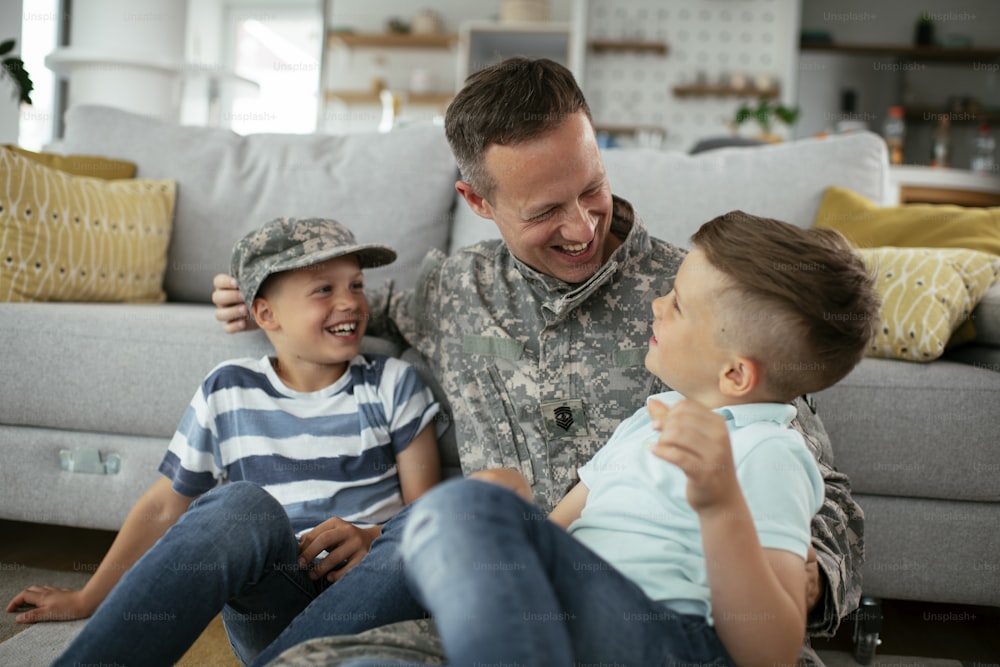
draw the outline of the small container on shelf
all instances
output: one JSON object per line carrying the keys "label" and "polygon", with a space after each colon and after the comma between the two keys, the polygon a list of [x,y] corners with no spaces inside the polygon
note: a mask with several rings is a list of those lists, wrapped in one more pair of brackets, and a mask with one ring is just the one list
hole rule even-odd
{"label": "small container on shelf", "polygon": [[899,106],[891,106],[888,111],[888,116],[885,122],[883,130],[883,135],[889,151],[891,164],[896,165],[903,164],[904,160],[903,155],[903,151],[905,132],[904,109]]}
{"label": "small container on shelf", "polygon": [[991,129],[988,123],[982,123],[979,127],[977,134],[974,140],[973,151],[973,155],[970,167],[973,172],[982,173],[995,174],[998,170],[995,155],[995,140],[991,133]]}

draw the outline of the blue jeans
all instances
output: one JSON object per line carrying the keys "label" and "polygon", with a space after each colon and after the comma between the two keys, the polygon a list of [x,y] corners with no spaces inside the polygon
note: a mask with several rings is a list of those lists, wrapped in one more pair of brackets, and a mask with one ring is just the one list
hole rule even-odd
{"label": "blue jeans", "polygon": [[365,577],[352,577],[357,566],[335,585],[312,581],[298,565],[298,545],[283,507],[258,485],[235,481],[212,490],[195,501],[168,532],[126,573],[54,665],[115,663],[128,666],[174,665],[220,611],[234,652],[246,665],[287,630],[293,619],[321,598],[327,600],[319,634],[352,634],[389,622],[419,617],[421,610],[409,596],[392,596],[392,587],[407,592],[399,566],[379,561],[381,553],[398,563],[398,545],[393,537],[399,533],[387,525],[362,563],[377,570],[397,571],[398,577],[382,586],[359,588],[351,582],[365,583]]}
{"label": "blue jeans", "polygon": [[450,664],[570,665],[580,664],[672,665],[676,664],[729,665],[733,663],[715,633],[702,616],[680,615],[648,597],[639,587],[555,524],[538,508],[504,488],[477,480],[457,480],[438,485],[413,506],[403,536],[402,553],[407,580],[415,596],[433,615]]}

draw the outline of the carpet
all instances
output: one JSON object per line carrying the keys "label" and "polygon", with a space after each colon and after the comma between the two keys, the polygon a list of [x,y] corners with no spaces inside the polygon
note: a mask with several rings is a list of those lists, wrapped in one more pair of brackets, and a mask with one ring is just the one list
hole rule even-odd
{"label": "carpet", "polygon": [[[86,624],[86,620],[21,625],[14,622],[15,614],[3,612],[0,619],[0,665],[16,665],[20,667],[47,667],[63,650]],[[33,568],[15,563],[0,563],[0,598],[5,606],[19,592],[28,586],[38,584],[69,588],[81,588],[90,576],[90,572],[79,572]],[[210,665],[217,667],[240,667],[241,663],[232,652],[220,617],[216,617],[197,641],[177,664],[183,667],[203,667]]]}
{"label": "carpet", "polygon": [[[86,620],[28,625],[14,623],[14,614],[3,613],[0,618],[0,665],[17,665],[21,667],[46,667],[54,660],[85,625]],[[90,572],[53,570],[27,567],[17,563],[0,563],[0,600],[5,605],[15,595],[29,585],[42,584],[68,588],[81,588],[90,576]],[[231,650],[220,618],[216,617],[198,640],[177,664],[183,667],[202,667],[209,665],[220,667],[239,667],[240,663]],[[962,667],[962,662],[954,660],[883,655],[877,655],[871,667]],[[826,667],[858,667],[849,653],[839,651],[819,651]]]}

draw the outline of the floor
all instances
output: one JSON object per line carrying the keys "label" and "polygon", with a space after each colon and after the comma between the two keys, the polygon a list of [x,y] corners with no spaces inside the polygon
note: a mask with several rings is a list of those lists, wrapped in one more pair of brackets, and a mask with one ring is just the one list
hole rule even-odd
{"label": "floor", "polygon": [[[966,667],[1000,667],[1000,608],[972,606],[935,604],[894,600],[882,600],[882,643],[877,652],[882,655],[919,656],[927,658],[949,658],[962,661]],[[0,563],[17,563],[32,567],[81,571],[95,568],[114,538],[114,532],[61,527],[0,520]],[[819,650],[852,650],[853,623],[845,622],[835,637],[829,640],[814,640],[814,646]],[[899,667],[912,667],[921,663],[900,661]]]}

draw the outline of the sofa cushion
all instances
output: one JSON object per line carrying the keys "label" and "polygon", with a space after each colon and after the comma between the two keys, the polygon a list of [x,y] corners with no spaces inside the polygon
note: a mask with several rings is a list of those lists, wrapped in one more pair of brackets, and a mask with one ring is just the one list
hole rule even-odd
{"label": "sofa cushion", "polygon": [[927,362],[939,358],[951,338],[951,344],[967,342],[976,334],[972,329],[964,340],[955,340],[953,333],[963,325],[971,323],[971,314],[983,295],[1000,274],[1000,257],[987,253],[957,248],[904,248],[888,247],[859,249],[867,267],[875,275],[876,287],[882,300],[880,311],[880,327],[868,350],[868,356]]}
{"label": "sofa cushion", "polygon": [[825,194],[815,220],[816,226],[836,229],[842,233],[855,245],[861,247],[899,246],[910,247],[968,248],[1000,255],[1000,207],[980,208],[941,204],[910,204],[883,208],[863,195],[841,187],[831,187]]}
{"label": "sofa cushion", "polygon": [[866,358],[842,381],[816,395],[816,404],[833,446],[836,468],[850,477],[853,492],[878,495],[995,502],[999,500],[996,421],[997,397],[1000,390],[1000,374],[984,368],[941,359],[927,365],[898,360]]}
{"label": "sofa cushion", "polygon": [[[154,305],[88,304],[0,304],[0,347],[13,359],[31,360],[31,363],[10,363],[5,369],[5,382],[19,390],[6,392],[0,404],[0,424],[34,426],[83,431],[167,437],[173,434],[189,402],[205,375],[217,364],[232,358],[263,356],[273,350],[261,331],[237,335],[225,334],[214,318],[211,305],[169,303]],[[361,345],[364,352],[399,354],[398,347],[368,336]]]}
{"label": "sofa cushion", "polygon": [[[822,138],[811,138],[771,145],[722,149],[693,156],[678,152],[634,148],[604,150],[603,157],[612,192],[629,200],[654,236],[683,247],[688,247],[690,237],[703,222],[731,210],[740,209],[753,214],[776,218],[805,227],[811,226],[827,186],[837,185],[857,191],[876,201],[886,202],[891,199],[887,153],[884,141],[872,132]],[[494,224],[475,215],[464,202],[459,202],[452,241],[452,249],[499,236]]]}
{"label": "sofa cushion", "polygon": [[441,127],[428,124],[404,128],[387,134],[325,135],[264,134],[243,136],[217,128],[185,127],[115,109],[81,105],[67,112],[64,148],[67,152],[98,154],[136,162],[140,178],[176,178],[179,190],[175,225],[165,283],[168,300],[209,303],[213,275],[227,272],[231,249],[236,240],[268,220],[281,216],[334,218],[351,229],[361,243],[380,242],[391,244],[400,256],[394,264],[367,273],[368,281],[373,287],[389,277],[398,280],[405,288],[413,283],[427,250],[447,247],[456,168]]}
{"label": "sofa cushion", "polygon": [[976,340],[978,344],[1000,348],[1000,281],[989,288],[973,312],[972,318],[976,331]]}
{"label": "sofa cushion", "polygon": [[162,286],[175,202],[175,183],[168,180],[109,180],[77,176],[36,162],[11,149],[0,148],[0,229],[4,238],[0,258],[0,301],[161,301],[164,297]]}

